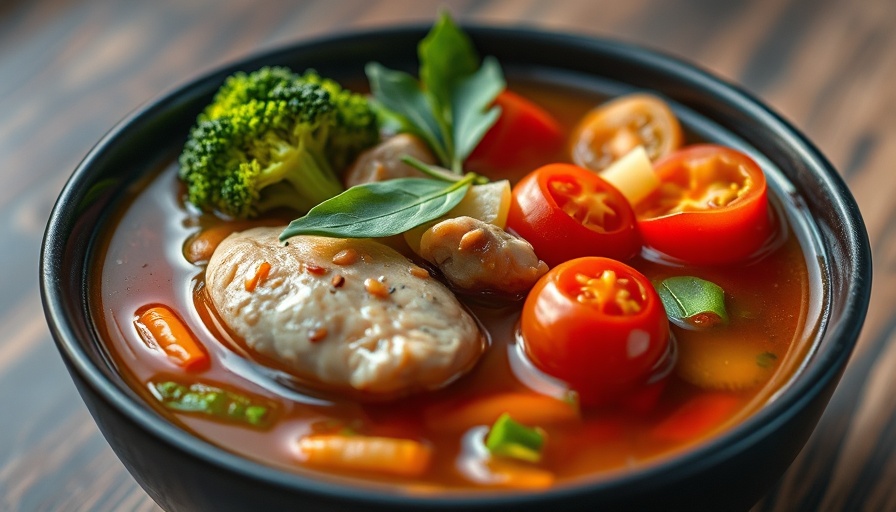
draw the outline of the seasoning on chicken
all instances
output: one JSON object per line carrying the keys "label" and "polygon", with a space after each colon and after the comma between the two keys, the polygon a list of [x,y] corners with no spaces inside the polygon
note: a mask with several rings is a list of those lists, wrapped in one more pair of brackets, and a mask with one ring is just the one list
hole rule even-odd
{"label": "seasoning on chicken", "polygon": [[548,266],[538,258],[530,244],[526,241],[510,234],[499,227],[470,217],[456,217],[438,223],[424,233],[420,245],[420,253],[423,258],[437,266],[449,282],[458,289],[477,292],[486,291],[513,294],[525,293],[548,270]]}
{"label": "seasoning on chicken", "polygon": [[415,136],[406,133],[393,136],[359,155],[352,166],[347,170],[344,179],[347,188],[360,184],[407,177],[426,177],[423,173],[400,160],[406,155],[410,156],[426,164],[437,164],[437,160],[423,141]]}
{"label": "seasoning on chicken", "polygon": [[[471,369],[485,348],[485,340],[476,323],[447,288],[438,281],[420,273],[420,268],[392,249],[376,241],[305,236],[291,237],[285,247],[277,240],[281,228],[255,228],[229,236],[220,245],[209,262],[206,278],[208,292],[222,320],[254,351],[273,360],[303,382],[323,390],[345,392],[360,399],[388,399],[415,392],[440,388]],[[261,276],[259,270],[262,261],[267,265]]]}

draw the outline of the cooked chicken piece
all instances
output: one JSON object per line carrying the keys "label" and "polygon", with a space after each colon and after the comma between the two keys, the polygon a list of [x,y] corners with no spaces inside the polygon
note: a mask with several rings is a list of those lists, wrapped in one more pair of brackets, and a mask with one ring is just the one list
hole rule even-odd
{"label": "cooked chicken piece", "polygon": [[421,238],[420,253],[423,258],[437,266],[449,282],[458,289],[470,291],[489,291],[516,294],[525,292],[548,270],[548,266],[536,256],[532,247],[527,241],[512,235],[497,226],[469,217],[457,217],[440,222],[425,232]]}
{"label": "cooked chicken piece", "polygon": [[407,155],[428,164],[437,164],[436,159],[423,141],[417,137],[409,134],[399,134],[388,139],[361,154],[345,174],[345,186],[350,187],[360,184],[406,177],[426,177],[423,173],[400,160]]}
{"label": "cooked chicken piece", "polygon": [[207,266],[206,279],[207,290],[221,318],[253,351],[273,359],[301,381],[322,389],[343,392],[360,399],[386,399],[418,391],[440,388],[470,369],[484,350],[485,340],[474,320],[446,287],[394,250],[376,241],[305,236],[292,237],[284,247],[277,239],[283,228],[255,228],[231,235],[220,244]]}

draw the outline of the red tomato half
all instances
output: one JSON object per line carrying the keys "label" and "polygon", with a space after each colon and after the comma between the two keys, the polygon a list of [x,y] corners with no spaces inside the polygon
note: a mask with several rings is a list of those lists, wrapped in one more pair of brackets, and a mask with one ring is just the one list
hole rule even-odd
{"label": "red tomato half", "polygon": [[568,261],[552,269],[536,283],[526,299],[521,319],[521,328],[524,350],[535,366],[548,374],[563,380],[576,390],[583,405],[602,405],[630,399],[650,385],[659,368],[665,369],[670,340],[668,319],[659,297],[647,278],[634,269],[618,261],[599,257],[589,257]]}
{"label": "red tomato half", "polygon": [[501,107],[501,115],[467,159],[466,166],[468,170],[492,177],[512,175],[516,171],[531,169],[534,161],[537,165],[555,160],[558,153],[562,151],[564,143],[564,135],[560,123],[549,113],[537,105],[523,97],[505,89],[495,100],[495,104]]}
{"label": "red tomato half", "polygon": [[551,267],[571,259],[583,256],[604,256],[620,260],[630,259],[640,251],[640,243],[634,213],[630,205],[618,190],[594,173],[571,164],[550,164],[534,171],[522,179],[513,189],[507,224],[512,230],[531,243],[537,255]]}
{"label": "red tomato half", "polygon": [[772,225],[768,203],[766,179],[759,165],[745,154],[726,147],[707,144],[690,146],[673,153],[655,164],[655,171],[662,185],[637,206],[638,225],[645,243],[664,254],[689,263],[700,264],[725,264],[741,261],[757,251],[772,235]]}

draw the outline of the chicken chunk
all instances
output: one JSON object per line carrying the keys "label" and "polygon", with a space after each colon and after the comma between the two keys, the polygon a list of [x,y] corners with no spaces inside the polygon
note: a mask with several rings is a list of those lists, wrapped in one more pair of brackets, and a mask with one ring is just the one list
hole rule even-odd
{"label": "chicken chunk", "polygon": [[421,238],[420,253],[423,258],[437,266],[449,282],[458,289],[469,291],[487,291],[514,294],[525,293],[548,270],[548,266],[538,258],[530,244],[526,241],[510,234],[499,227],[470,217],[457,217],[440,222],[425,232]]}
{"label": "chicken chunk", "polygon": [[406,177],[426,177],[423,173],[400,160],[405,154],[427,164],[437,164],[436,159],[423,141],[417,137],[410,134],[398,134],[362,153],[345,174],[345,184],[347,188],[360,184]]}
{"label": "chicken chunk", "polygon": [[419,391],[441,388],[471,368],[485,349],[485,339],[474,320],[447,288],[393,249],[375,241],[304,236],[292,237],[284,247],[277,239],[282,228],[261,227],[231,235],[220,244],[207,266],[206,283],[209,295],[222,320],[252,350],[272,359],[302,382],[321,389],[345,393],[358,399],[387,399]]}

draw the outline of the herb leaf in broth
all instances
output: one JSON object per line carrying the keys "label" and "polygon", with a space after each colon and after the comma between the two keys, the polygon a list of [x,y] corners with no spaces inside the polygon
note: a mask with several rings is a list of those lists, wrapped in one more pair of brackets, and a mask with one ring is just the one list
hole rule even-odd
{"label": "herb leaf in broth", "polygon": [[707,328],[728,323],[728,316],[725,304],[724,290],[714,283],[692,276],[677,276],[663,280],[656,288],[669,318],[671,322],[684,328],[697,329]]}
{"label": "herb leaf in broth", "polygon": [[464,161],[472,152],[500,116],[500,108],[496,107],[488,108],[505,86],[499,64],[495,59],[490,57],[485,59],[481,68],[473,74],[461,81],[453,91],[452,100],[452,109],[454,152],[455,161],[452,168],[458,170]]}
{"label": "herb leaf in broth", "polygon": [[371,87],[371,91],[379,106],[389,111],[390,117],[399,121],[403,131],[410,132],[424,140],[433,151],[441,162],[446,163],[450,161],[447,145],[443,135],[442,123],[431,108],[430,101],[420,87],[416,79],[406,73],[388,69],[377,63],[371,62],[366,65],[365,69]]}
{"label": "herb leaf in broth", "polygon": [[256,427],[265,427],[270,425],[272,421],[272,414],[271,407],[263,405],[256,400],[244,395],[205,384],[195,383],[188,385],[171,381],[149,382],[149,390],[162,405],[169,409],[181,412],[196,413],[214,417],[226,421],[247,424]]}
{"label": "herb leaf in broth", "polygon": [[454,182],[424,178],[403,178],[358,185],[312,208],[307,215],[291,222],[279,237],[282,242],[295,235],[316,235],[349,238],[385,237],[402,233],[419,225],[444,215],[460,202],[478,176],[471,173]]}
{"label": "herb leaf in broth", "polygon": [[447,12],[443,14],[418,47],[420,62],[420,82],[404,72],[390,70],[377,63],[369,63],[365,68],[373,95],[378,105],[389,111],[387,117],[398,119],[403,130],[417,135],[427,142],[443,166],[457,173],[462,173],[463,162],[497,120],[501,109],[492,105],[495,99],[506,86],[500,66],[494,58],[487,58],[479,68],[479,58],[470,40],[453,22]]}

